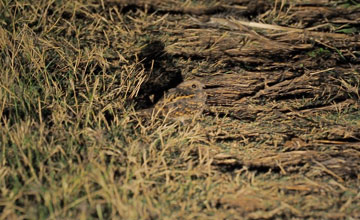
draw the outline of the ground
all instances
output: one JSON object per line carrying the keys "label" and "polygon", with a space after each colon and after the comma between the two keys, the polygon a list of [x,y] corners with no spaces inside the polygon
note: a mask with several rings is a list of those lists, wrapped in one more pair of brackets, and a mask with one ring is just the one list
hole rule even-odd
{"label": "ground", "polygon": [[[1,68],[0,89],[0,219],[360,219],[360,113],[359,108],[360,64],[360,3],[354,0],[342,1],[320,0],[307,1],[293,0],[200,0],[177,1],[171,0],[46,1],[2,0],[0,4],[0,64]],[[138,113],[155,105],[169,89],[174,88],[182,82],[194,79],[202,82],[207,97],[205,111],[189,120],[181,121],[157,113],[143,117]]]}

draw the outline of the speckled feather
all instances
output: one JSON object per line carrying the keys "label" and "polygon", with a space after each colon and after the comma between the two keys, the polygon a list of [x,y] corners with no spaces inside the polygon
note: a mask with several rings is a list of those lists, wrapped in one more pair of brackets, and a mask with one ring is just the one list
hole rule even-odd
{"label": "speckled feather", "polygon": [[206,98],[206,94],[204,90],[204,84],[197,80],[190,80],[184,82],[180,84],[175,88],[170,89],[169,91],[165,93],[164,97],[152,108],[141,110],[140,113],[142,115],[160,114],[171,118],[178,119],[182,120],[191,118],[196,116],[202,113],[205,107]]}

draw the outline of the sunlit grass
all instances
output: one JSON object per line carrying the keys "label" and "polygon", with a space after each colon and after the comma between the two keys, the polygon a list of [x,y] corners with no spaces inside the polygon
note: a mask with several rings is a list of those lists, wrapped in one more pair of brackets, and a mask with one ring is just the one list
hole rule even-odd
{"label": "sunlit grass", "polygon": [[[173,36],[165,29],[167,14],[158,15],[146,7],[123,13],[116,3],[81,1],[17,1],[0,1],[0,219],[217,219],[313,217],[328,218],[327,212],[337,212],[340,219],[346,215],[359,216],[359,176],[356,164],[351,167],[355,177],[350,177],[348,183],[322,167],[309,171],[308,161],[302,161],[287,170],[283,169],[282,161],[268,161],[263,157],[291,149],[306,151],[308,146],[313,152],[317,147],[330,148],[311,143],[315,139],[325,139],[330,131],[341,126],[352,129],[348,138],[355,144],[348,153],[358,157],[358,131],[355,127],[359,124],[358,106],[356,102],[345,106],[339,105],[337,111],[309,116],[300,111],[296,112],[299,120],[279,107],[289,107],[285,104],[275,102],[259,103],[270,111],[258,113],[254,120],[236,120],[230,117],[221,117],[217,114],[203,115],[191,121],[182,122],[162,117],[142,118],[135,112],[133,100],[139,92],[140,87],[148,78],[148,72],[137,56],[142,47],[154,37],[165,42]],[[354,72],[354,81],[342,80],[342,91],[348,92],[354,100],[358,100],[358,73]],[[284,147],[284,142],[296,140],[297,136],[306,140],[308,145],[291,145]],[[309,52],[311,59],[327,54],[328,50],[320,48]],[[283,19],[272,11],[265,20]],[[178,62],[187,64],[189,58],[180,57]],[[340,141],[330,143],[335,148],[341,148]],[[208,66],[217,67],[210,59]],[[286,155],[280,159],[288,163]],[[312,102],[307,99],[296,102]]]}

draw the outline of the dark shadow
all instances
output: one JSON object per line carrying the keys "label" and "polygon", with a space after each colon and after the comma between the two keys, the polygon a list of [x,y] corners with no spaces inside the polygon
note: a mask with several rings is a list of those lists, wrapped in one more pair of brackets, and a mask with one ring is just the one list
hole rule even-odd
{"label": "dark shadow", "polygon": [[174,64],[172,55],[167,54],[164,50],[165,46],[163,42],[157,40],[148,43],[141,51],[138,56],[142,63],[146,71],[149,76],[148,80],[141,85],[138,96],[134,99],[135,105],[135,109],[141,109],[148,108],[155,104],[163,95],[165,91],[175,87],[183,81],[182,77],[181,72]]}

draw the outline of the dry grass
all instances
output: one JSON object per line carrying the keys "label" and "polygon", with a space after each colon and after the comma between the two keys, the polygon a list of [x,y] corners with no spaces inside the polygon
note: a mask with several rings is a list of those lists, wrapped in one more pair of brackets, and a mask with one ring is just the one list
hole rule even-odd
{"label": "dry grass", "polygon": [[[265,1],[262,10],[243,15],[238,15],[237,10],[252,9],[248,1],[160,1],[149,1],[147,5],[142,1],[16,1],[1,0],[0,5],[0,211],[0,219],[282,219],[302,219],[306,218],[327,219],[355,219],[360,217],[360,179],[359,48],[359,23],[358,14],[359,4],[349,1],[303,5],[302,1]],[[186,123],[165,118],[140,119],[135,111],[155,88],[169,88],[151,77],[164,79],[163,72],[180,73],[183,79],[202,77],[207,82],[209,97],[207,114]],[[165,55],[153,61],[141,60],[141,51],[152,41],[165,42]],[[320,17],[312,27],[311,7],[320,7],[329,18],[326,25]],[[255,22],[236,21],[237,16],[246,16]],[[298,34],[306,27],[309,35]],[[338,8],[353,11],[335,13]],[[274,55],[274,44],[280,54]],[[259,26],[254,23],[265,23],[269,26]],[[331,42],[324,41],[325,37],[333,38]]]}

